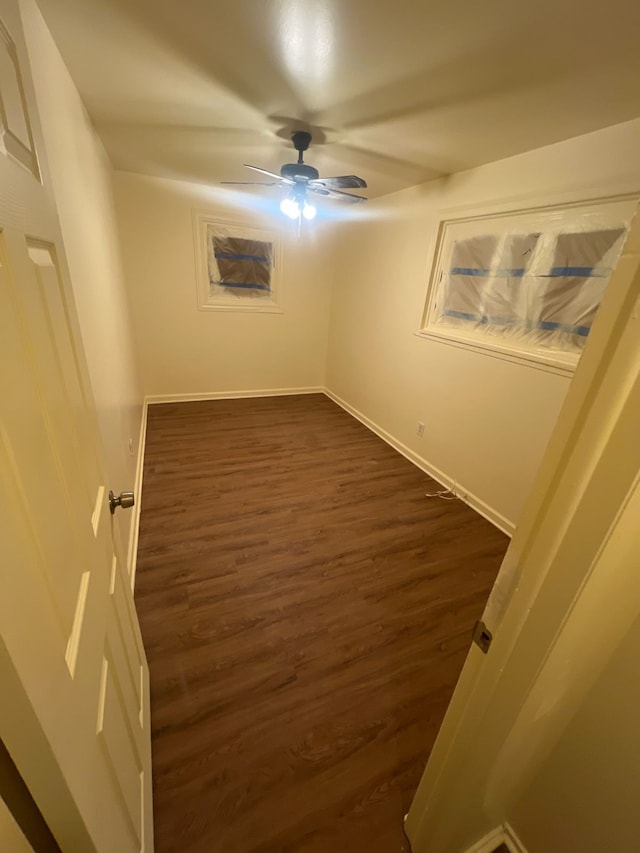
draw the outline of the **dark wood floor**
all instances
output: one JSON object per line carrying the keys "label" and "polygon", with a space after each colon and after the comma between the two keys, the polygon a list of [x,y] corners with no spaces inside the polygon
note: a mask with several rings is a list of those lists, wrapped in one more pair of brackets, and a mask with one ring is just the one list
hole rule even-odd
{"label": "dark wood floor", "polygon": [[408,849],[401,825],[468,651],[471,627],[480,615],[507,545],[507,538],[463,504],[424,497],[436,484],[323,395],[156,405],[149,409],[136,594],[151,676],[156,851],[224,853],[392,853]]}

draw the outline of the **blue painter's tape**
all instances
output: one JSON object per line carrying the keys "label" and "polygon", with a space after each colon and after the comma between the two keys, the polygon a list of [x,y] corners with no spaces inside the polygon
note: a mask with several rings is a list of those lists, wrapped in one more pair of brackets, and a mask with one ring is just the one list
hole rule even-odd
{"label": "blue painter's tape", "polygon": [[452,310],[444,310],[442,315],[465,320],[485,325],[518,326],[525,328],[535,328],[547,331],[561,331],[580,336],[587,337],[590,332],[590,327],[586,326],[573,326],[554,321],[540,321],[536,323],[521,323],[512,318],[504,317],[482,315]]}
{"label": "blue painter's tape", "polygon": [[494,275],[497,277],[507,277],[522,278],[525,274],[526,271],[525,268],[503,268],[495,271]]}
{"label": "blue painter's tape", "polygon": [[443,315],[485,324],[489,322],[489,318],[483,315],[479,315],[453,310],[444,310]]}
{"label": "blue painter's tape", "polygon": [[562,331],[580,336],[587,337],[590,332],[590,327],[584,326],[573,326],[553,321],[541,321],[536,324],[537,328],[548,331]]}
{"label": "blue painter's tape", "polygon": [[214,253],[216,259],[223,259],[245,261],[252,261],[262,263],[268,263],[270,258],[247,254],[241,254],[225,253],[219,252],[221,253]]}
{"label": "blue painter's tape", "polygon": [[241,282],[215,281],[214,284],[224,287],[228,287],[246,289],[254,289],[266,291],[270,291],[270,285]]}
{"label": "blue painter's tape", "polygon": [[[548,273],[541,273],[536,276],[540,278],[557,277],[606,277],[610,274],[611,270],[606,268],[590,267],[567,266],[563,267],[552,267]],[[526,272],[526,268],[508,268],[498,269],[492,272],[490,269],[478,268],[454,267],[450,270],[450,275],[460,275],[474,277],[508,277],[521,278],[525,276]]]}
{"label": "blue painter's tape", "polygon": [[606,277],[611,272],[602,268],[590,267],[569,266],[559,267],[552,267],[549,273],[545,277]]}
{"label": "blue painter's tape", "polygon": [[443,315],[472,321],[477,323],[486,324],[506,326],[514,326],[519,325],[518,321],[514,318],[509,316],[496,316],[480,315],[452,310],[444,310]]}
{"label": "blue painter's tape", "polygon": [[490,276],[499,277],[523,277],[526,271],[525,268],[504,268],[498,269],[492,272],[490,269],[458,267],[453,267],[450,271],[450,275],[461,275],[475,277],[486,277]]}
{"label": "blue painter's tape", "polygon": [[491,269],[474,268],[458,267],[454,267],[449,271],[453,275],[463,275],[470,276],[485,277],[491,274]]}

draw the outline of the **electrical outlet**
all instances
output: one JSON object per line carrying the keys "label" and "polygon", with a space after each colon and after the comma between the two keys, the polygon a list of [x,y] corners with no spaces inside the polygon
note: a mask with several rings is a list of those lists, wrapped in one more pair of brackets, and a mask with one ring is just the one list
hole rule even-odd
{"label": "electrical outlet", "polygon": [[128,446],[129,448],[129,452],[132,456],[134,453],[134,445],[133,438],[129,438]]}
{"label": "electrical outlet", "polygon": [[416,431],[418,436],[422,437],[424,434],[425,424],[422,422],[418,422]]}

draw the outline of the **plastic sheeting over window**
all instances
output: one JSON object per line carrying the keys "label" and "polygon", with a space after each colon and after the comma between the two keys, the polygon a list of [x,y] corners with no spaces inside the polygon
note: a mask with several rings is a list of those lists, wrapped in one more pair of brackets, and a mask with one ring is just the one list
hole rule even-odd
{"label": "plastic sheeting over window", "polygon": [[579,348],[588,335],[609,278],[620,253],[625,228],[563,233],[509,234],[503,237],[481,236],[454,242],[450,267],[444,274],[438,322],[483,328],[486,333],[533,339],[536,344],[562,349]]}
{"label": "plastic sheeting over window", "polygon": [[441,238],[438,267],[425,330],[437,329],[497,342],[501,340],[511,349],[579,353],[587,339],[609,279],[621,252],[628,226],[623,203],[613,205],[589,206],[582,215],[579,209],[569,208],[564,216],[559,211],[508,215],[497,217],[446,223]]}
{"label": "plastic sheeting over window", "polygon": [[270,292],[272,253],[272,243],[264,242],[235,237],[225,237],[213,235],[213,256],[217,266],[217,275],[214,267],[211,283],[228,288],[236,288],[248,291]]}
{"label": "plastic sheeting over window", "polygon": [[215,287],[242,291],[249,295],[261,296],[271,291],[271,272],[273,256],[273,247],[271,242],[257,240],[217,233],[215,228],[211,228],[209,238],[211,242],[209,264],[210,284]]}
{"label": "plastic sheeting over window", "polygon": [[226,223],[211,219],[205,214],[194,211],[194,236],[196,243],[196,253],[198,308],[205,310],[220,310],[280,312],[282,249],[277,232],[265,228],[234,223]]}

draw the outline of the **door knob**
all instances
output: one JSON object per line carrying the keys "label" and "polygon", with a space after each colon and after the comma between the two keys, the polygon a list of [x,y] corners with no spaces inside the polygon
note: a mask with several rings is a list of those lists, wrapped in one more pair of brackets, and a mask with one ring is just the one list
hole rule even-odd
{"label": "door knob", "polygon": [[111,490],[109,493],[109,505],[111,514],[114,514],[117,507],[128,508],[135,506],[135,497],[133,491],[123,491],[117,498]]}

